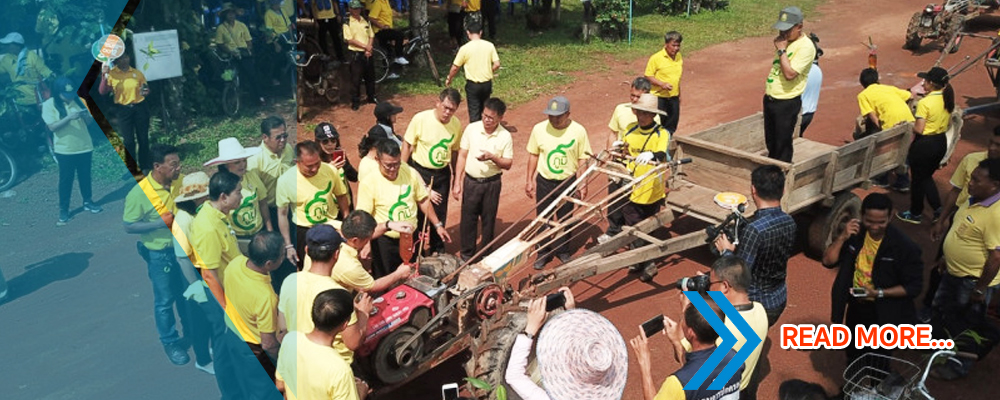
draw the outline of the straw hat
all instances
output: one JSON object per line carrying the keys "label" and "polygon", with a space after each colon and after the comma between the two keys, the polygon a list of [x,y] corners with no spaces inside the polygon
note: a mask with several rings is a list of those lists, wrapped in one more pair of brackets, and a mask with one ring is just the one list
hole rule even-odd
{"label": "straw hat", "polygon": [[612,323],[598,313],[582,309],[573,309],[552,317],[544,326],[540,334],[536,348],[537,359],[545,390],[552,400],[614,400],[621,399],[627,377],[628,356],[625,341]]}
{"label": "straw hat", "polygon": [[195,200],[209,195],[209,190],[208,190],[210,179],[208,175],[204,172],[199,171],[185,176],[182,180],[182,185],[180,190],[180,194],[174,201],[177,203],[185,201]]}
{"label": "straw hat", "polygon": [[648,93],[643,93],[639,99],[636,103],[630,105],[630,107],[636,110],[644,111],[661,115],[665,116],[668,114],[658,109],[658,100],[656,96],[652,94]]}
{"label": "straw hat", "polygon": [[262,150],[258,147],[244,148],[236,138],[231,137],[223,139],[218,142],[219,152],[219,156],[204,163],[204,166],[211,166],[248,158],[260,152]]}

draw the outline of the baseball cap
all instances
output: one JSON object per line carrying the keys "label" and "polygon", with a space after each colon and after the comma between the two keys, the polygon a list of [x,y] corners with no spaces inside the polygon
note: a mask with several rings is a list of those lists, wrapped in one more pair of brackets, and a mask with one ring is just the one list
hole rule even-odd
{"label": "baseball cap", "polygon": [[552,116],[559,116],[564,114],[570,111],[570,107],[569,100],[562,96],[556,96],[549,101],[543,113],[544,114]]}
{"label": "baseball cap", "polygon": [[377,118],[384,117],[388,117],[392,115],[398,114],[402,112],[403,108],[395,105],[389,102],[380,102],[375,106],[374,111],[374,116]]}
{"label": "baseball cap", "polygon": [[343,242],[343,238],[332,226],[324,224],[320,224],[309,229],[306,234],[306,246],[313,249],[319,249],[330,250],[328,249],[336,250]]}
{"label": "baseball cap", "polygon": [[314,130],[314,136],[317,141],[328,139],[339,139],[339,133],[333,125],[327,122],[323,122],[318,125]]}
{"label": "baseball cap", "polygon": [[803,22],[803,13],[798,7],[790,6],[792,7],[787,7],[781,10],[779,14],[778,20],[773,26],[773,28],[783,32],[790,29],[796,25]]}
{"label": "baseball cap", "polygon": [[52,87],[53,93],[62,94],[72,94],[76,93],[77,89],[70,79],[66,77],[57,78]]}
{"label": "baseball cap", "polygon": [[4,37],[0,39],[0,44],[7,44],[16,43],[24,46],[24,39],[22,35],[16,32],[11,32]]}
{"label": "baseball cap", "polygon": [[360,1],[358,0],[351,0],[349,3],[349,8],[353,9],[357,9],[364,8],[364,7]]}
{"label": "baseball cap", "polygon": [[929,71],[925,72],[921,72],[917,74],[917,76],[928,81],[936,84],[940,86],[944,86],[949,80],[948,72],[944,69],[940,67],[932,67]]}

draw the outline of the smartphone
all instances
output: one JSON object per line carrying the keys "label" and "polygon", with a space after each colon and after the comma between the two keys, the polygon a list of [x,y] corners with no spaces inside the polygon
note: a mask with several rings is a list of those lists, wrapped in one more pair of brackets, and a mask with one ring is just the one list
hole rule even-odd
{"label": "smartphone", "polygon": [[459,387],[457,383],[451,383],[442,385],[442,400],[455,400],[459,398]]}
{"label": "smartphone", "polygon": [[564,307],[566,300],[565,295],[562,291],[558,291],[558,292],[550,294],[546,296],[546,311],[549,312],[561,307]]}
{"label": "smartphone", "polygon": [[648,338],[664,330],[664,318],[662,314],[660,314],[645,322],[641,326],[646,337]]}
{"label": "smartphone", "polygon": [[332,157],[332,162],[334,163],[338,163],[345,158],[345,151],[342,149],[338,149],[333,151],[331,155]]}
{"label": "smartphone", "polygon": [[860,297],[865,297],[867,296],[867,292],[865,288],[862,288],[854,287],[852,288],[851,289],[851,293],[853,297],[862,298]]}

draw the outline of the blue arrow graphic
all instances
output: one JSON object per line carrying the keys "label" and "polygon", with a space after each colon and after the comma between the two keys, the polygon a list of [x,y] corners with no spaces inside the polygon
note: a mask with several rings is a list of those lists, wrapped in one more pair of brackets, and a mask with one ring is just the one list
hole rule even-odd
{"label": "blue arrow graphic", "polygon": [[709,387],[710,390],[722,390],[731,377],[737,372],[740,366],[744,364],[747,359],[762,341],[754,330],[745,320],[722,293],[718,291],[708,292],[728,318],[736,327],[746,340],[739,351],[733,357],[730,362],[719,374]]}
{"label": "blue arrow graphic", "polygon": [[[731,348],[738,342],[735,336],[734,336],[702,297],[701,293],[694,291],[685,291],[684,294],[688,297],[691,302],[723,340],[720,346],[715,350],[704,364],[684,387],[685,390],[698,390],[710,374],[728,353]],[[732,308],[731,303],[725,302]]]}

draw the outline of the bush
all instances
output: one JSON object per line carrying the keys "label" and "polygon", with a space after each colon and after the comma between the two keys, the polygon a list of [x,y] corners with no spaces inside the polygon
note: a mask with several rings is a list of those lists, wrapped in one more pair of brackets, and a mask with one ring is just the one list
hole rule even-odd
{"label": "bush", "polygon": [[690,2],[690,13],[695,14],[703,10],[710,10],[725,9],[728,5],[728,0],[657,0],[657,11],[662,14],[671,15],[682,15],[688,13],[688,3]]}
{"label": "bush", "polygon": [[593,0],[595,12],[595,21],[598,25],[603,39],[609,41],[615,41],[623,39],[626,37],[628,30],[629,5],[629,0]]}

